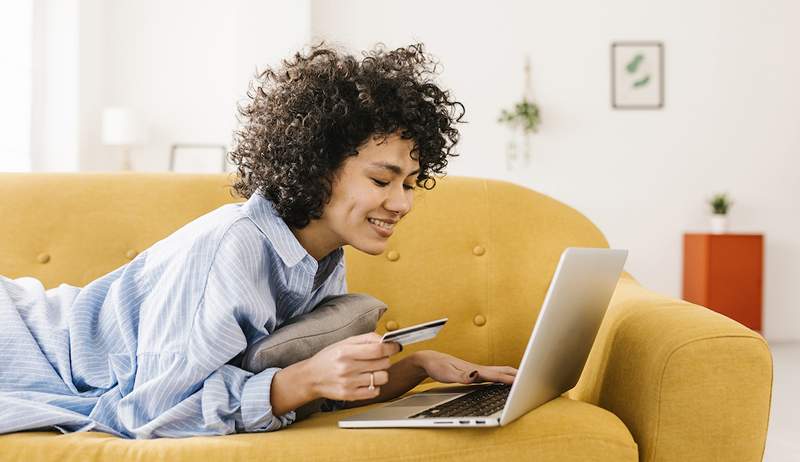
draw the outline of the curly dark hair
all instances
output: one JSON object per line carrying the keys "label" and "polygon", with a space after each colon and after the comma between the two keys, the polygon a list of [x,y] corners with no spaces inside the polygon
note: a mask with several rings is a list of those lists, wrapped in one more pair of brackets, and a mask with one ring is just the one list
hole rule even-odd
{"label": "curly dark hair", "polygon": [[363,59],[337,51],[322,42],[305,53],[297,52],[292,59],[283,60],[280,69],[267,69],[256,75],[249,87],[246,101],[238,106],[240,127],[234,132],[234,146],[228,155],[238,168],[233,187],[237,194],[245,198],[258,191],[269,199],[287,224],[302,229],[313,219],[321,217],[324,206],[329,202],[335,173],[347,156],[357,156],[358,149],[372,137],[382,138],[398,132],[403,139],[413,140],[412,158],[419,161],[420,171],[416,184],[426,189],[432,189],[437,184],[433,174],[444,176],[448,156],[457,156],[453,149],[460,136],[454,125],[464,117],[464,106],[434,83],[438,63],[425,52],[421,43],[388,51],[383,44],[362,53]]}

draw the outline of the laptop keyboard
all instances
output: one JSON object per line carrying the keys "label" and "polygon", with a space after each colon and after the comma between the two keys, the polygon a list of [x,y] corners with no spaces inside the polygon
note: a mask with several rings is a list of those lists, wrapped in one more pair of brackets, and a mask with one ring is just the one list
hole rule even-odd
{"label": "laptop keyboard", "polygon": [[499,411],[503,408],[510,390],[511,386],[504,384],[496,384],[487,386],[473,391],[455,399],[433,407],[414,415],[409,418],[463,417],[464,416],[487,416]]}

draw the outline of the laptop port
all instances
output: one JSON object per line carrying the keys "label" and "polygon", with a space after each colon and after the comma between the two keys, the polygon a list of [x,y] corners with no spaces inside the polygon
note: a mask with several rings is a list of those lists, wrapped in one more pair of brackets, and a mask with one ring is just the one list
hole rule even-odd
{"label": "laptop port", "polygon": [[460,420],[459,423],[462,424],[469,424],[469,421]]}
{"label": "laptop port", "polygon": [[476,420],[476,423],[479,424],[483,424],[486,422],[483,420]]}

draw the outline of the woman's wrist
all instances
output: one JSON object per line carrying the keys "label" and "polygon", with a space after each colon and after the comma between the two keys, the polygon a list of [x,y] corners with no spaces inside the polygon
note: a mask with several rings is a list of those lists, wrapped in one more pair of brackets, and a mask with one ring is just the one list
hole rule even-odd
{"label": "woman's wrist", "polygon": [[423,380],[429,376],[426,367],[427,361],[430,351],[426,350],[422,350],[413,353],[406,358],[414,365]]}
{"label": "woman's wrist", "polygon": [[300,387],[305,391],[305,397],[309,402],[323,397],[321,392],[318,388],[318,377],[312,369],[310,359],[311,358],[298,362],[290,366],[296,368],[296,372],[298,376]]}
{"label": "woman's wrist", "polygon": [[282,415],[320,397],[313,380],[313,374],[309,374],[307,360],[298,362],[280,370],[274,375],[271,386],[270,395],[270,400],[274,415]]}
{"label": "woman's wrist", "polygon": [[389,369],[389,382],[381,387],[381,395],[374,402],[380,402],[393,399],[406,393],[428,377],[428,375],[423,365],[425,355],[420,355],[419,352],[415,352],[394,363]]}

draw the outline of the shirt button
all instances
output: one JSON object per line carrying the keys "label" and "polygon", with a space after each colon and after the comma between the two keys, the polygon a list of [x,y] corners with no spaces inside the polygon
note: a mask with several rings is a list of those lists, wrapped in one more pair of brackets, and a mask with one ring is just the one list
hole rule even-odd
{"label": "shirt button", "polygon": [[399,326],[397,322],[392,320],[386,322],[386,329],[389,331],[393,331],[398,329]]}
{"label": "shirt button", "polygon": [[472,251],[475,256],[482,256],[485,252],[485,248],[481,246],[475,246]]}
{"label": "shirt button", "polygon": [[473,323],[477,326],[481,326],[485,325],[486,321],[486,319],[483,315],[477,314],[473,319]]}
{"label": "shirt button", "polygon": [[135,250],[131,249],[132,250],[128,250],[125,255],[130,260],[134,259],[138,254],[139,253]]}
{"label": "shirt button", "polygon": [[49,262],[50,260],[50,255],[46,253],[42,253],[37,256],[37,261],[40,263],[44,264]]}
{"label": "shirt button", "polygon": [[387,259],[390,261],[397,261],[399,258],[399,253],[396,251],[392,250],[387,253]]}

